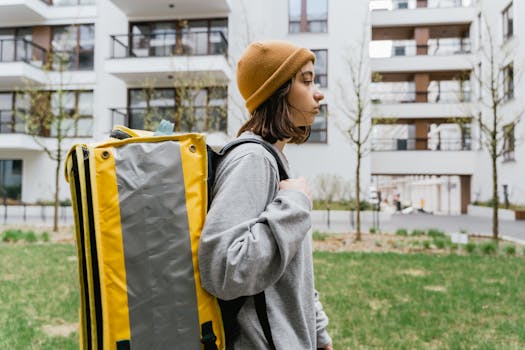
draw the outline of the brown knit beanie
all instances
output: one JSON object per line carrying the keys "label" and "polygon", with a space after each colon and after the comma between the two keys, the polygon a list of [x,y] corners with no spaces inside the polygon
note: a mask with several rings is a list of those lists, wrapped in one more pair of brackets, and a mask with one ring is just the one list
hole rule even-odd
{"label": "brown knit beanie", "polygon": [[238,87],[242,95],[246,102],[246,106],[251,113],[268,98],[280,87],[297,73],[299,69],[309,61],[315,62],[315,55],[309,50],[284,41],[272,40],[260,41],[251,43],[241,57],[237,66],[237,79]]}

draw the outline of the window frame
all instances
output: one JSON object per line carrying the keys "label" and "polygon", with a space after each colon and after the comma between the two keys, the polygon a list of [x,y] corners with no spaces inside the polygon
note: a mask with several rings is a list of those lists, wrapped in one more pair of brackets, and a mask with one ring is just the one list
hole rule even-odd
{"label": "window frame", "polygon": [[[219,128],[219,130],[211,129],[200,131],[197,132],[207,132],[212,131],[227,132],[228,126],[228,85],[221,85],[217,86],[195,87],[193,88],[206,91],[206,105],[193,105],[189,108],[198,109],[205,109],[205,125],[208,127],[212,117],[211,111],[220,107],[215,105],[210,105],[211,90],[219,88],[225,90],[225,95],[224,100],[225,102],[224,106],[219,106],[224,108],[224,129]],[[181,101],[181,96],[177,91],[178,87],[156,87],[152,90],[158,90],[173,91],[173,104],[166,108],[173,108],[174,112],[174,118],[176,113],[178,113],[179,109],[184,109],[183,101]],[[129,126],[132,126],[132,109],[136,107],[131,107],[131,96],[134,91],[140,91],[145,89],[141,88],[128,88],[127,93],[127,104],[126,108],[127,112],[127,121]],[[184,127],[184,123],[181,123],[181,127],[180,131],[189,132],[193,131],[185,131]],[[179,130],[177,124],[175,127],[178,132]],[[175,122],[175,119],[172,119],[171,122]],[[138,128],[144,128],[143,126]]]}
{"label": "window frame", "polygon": [[[323,88],[327,88],[328,86],[328,71],[329,67],[328,60],[329,60],[328,55],[328,49],[312,49],[311,51],[315,54],[317,59],[317,53],[320,52],[325,52],[325,57],[326,57],[325,61],[325,65],[324,69],[326,73],[319,73],[315,70],[315,79],[314,83],[319,85],[319,87]],[[319,81],[321,77],[324,77],[325,84],[321,84]],[[315,62],[314,64],[314,71],[315,69]],[[316,62],[318,61],[316,58]]]}
{"label": "window frame", "polygon": [[516,141],[515,132],[515,128],[516,124],[513,122],[503,126],[503,162],[510,161],[515,161],[515,145]]}
{"label": "window frame", "polygon": [[[514,28],[513,3],[512,1],[503,9],[502,14],[502,27],[503,41],[505,42],[511,39],[514,35]],[[510,20],[510,27],[509,24],[509,11],[511,15]]]}
{"label": "window frame", "polygon": [[[326,0],[326,19],[319,20],[315,20],[309,19],[308,10],[308,1],[316,1],[314,0],[288,0],[288,34],[301,33],[328,33],[328,19],[329,9],[328,0]],[[300,17],[299,21],[295,20],[292,21],[290,13],[290,7],[291,1],[300,1]],[[320,22],[324,30],[316,31],[312,31],[310,27],[311,22]],[[292,24],[299,24],[299,31],[292,30]]]}
{"label": "window frame", "polygon": [[[310,135],[310,136],[306,142],[306,143],[311,144],[328,144],[328,105],[326,104],[321,104],[320,107],[320,112],[316,117],[321,114],[324,113],[324,128],[322,128],[314,129],[312,124],[312,127]],[[310,139],[312,135],[315,132],[321,134],[320,141],[315,141]],[[324,139],[322,136],[324,133]],[[324,112],[321,111],[324,110]]]}
{"label": "window frame", "polygon": [[[143,26],[148,27],[148,35],[153,35],[153,30],[152,29],[154,25],[164,23],[173,24],[175,38],[175,43],[173,46],[173,50],[172,54],[178,55],[182,53],[177,52],[182,46],[183,35],[186,34],[185,29],[191,28],[191,22],[206,22],[207,42],[206,53],[203,55],[210,55],[221,54],[228,55],[228,49],[229,21],[228,17],[215,17],[211,18],[199,18],[164,20],[130,21],[128,26],[129,44],[130,53],[137,48],[134,47],[133,35],[134,36],[133,30],[134,26]],[[226,21],[226,33],[223,33],[226,46],[226,52],[222,53],[215,53],[212,49],[212,30],[221,31],[223,30],[214,29],[213,22],[215,21]],[[151,54],[151,50],[156,47],[151,46],[151,37],[148,37],[145,41],[145,46],[144,48],[148,50],[148,57],[164,57]],[[202,53],[191,54],[194,55],[202,55]]]}
{"label": "window frame", "polygon": [[510,63],[503,67],[503,97],[505,101],[506,101],[514,99],[514,88],[515,90],[514,81],[514,75],[513,62]]}
{"label": "window frame", "polygon": [[[60,28],[62,29],[70,27],[75,27],[75,45],[72,51],[75,56],[74,62],[69,66],[67,67],[67,71],[87,71],[94,70],[95,60],[95,44],[92,49],[81,49],[80,43],[81,39],[81,26],[92,26],[94,35],[93,38],[94,41],[96,36],[95,29],[95,23],[82,23],[80,24],[69,24],[63,25],[51,26],[51,41],[55,40],[54,39],[56,30]],[[92,52],[93,60],[93,65],[89,67],[80,67],[80,54],[84,52]],[[51,55],[55,50],[54,48],[51,44],[50,49]]]}

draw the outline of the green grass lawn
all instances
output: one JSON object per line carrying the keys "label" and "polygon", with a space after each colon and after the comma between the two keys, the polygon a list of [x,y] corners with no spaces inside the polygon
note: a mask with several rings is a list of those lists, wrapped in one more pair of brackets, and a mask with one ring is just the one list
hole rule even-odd
{"label": "green grass lawn", "polygon": [[[525,262],[523,257],[438,255],[410,254],[334,253],[316,252],[315,257],[316,283],[326,310],[330,317],[329,329],[334,341],[335,349],[367,349],[371,348],[392,349],[525,349]],[[75,326],[78,321],[78,285],[74,246],[70,244],[0,244],[0,349],[78,349],[78,332],[73,332],[66,336],[54,335]]]}
{"label": "green grass lawn", "polygon": [[525,263],[523,258],[515,257],[402,254],[326,253],[320,252],[315,254],[316,284],[330,319],[329,329],[332,335],[336,349],[501,349],[525,349]]}

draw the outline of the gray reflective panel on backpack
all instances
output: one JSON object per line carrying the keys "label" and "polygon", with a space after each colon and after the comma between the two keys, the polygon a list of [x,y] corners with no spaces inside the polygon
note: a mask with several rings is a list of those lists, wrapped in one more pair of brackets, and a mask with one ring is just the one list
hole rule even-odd
{"label": "gray reflective panel on backpack", "polygon": [[179,146],[178,142],[161,142],[157,143],[131,143],[114,150],[120,208],[127,284],[131,339],[131,348],[136,349],[199,349],[201,345],[199,341],[200,334],[188,219],[183,172]]}

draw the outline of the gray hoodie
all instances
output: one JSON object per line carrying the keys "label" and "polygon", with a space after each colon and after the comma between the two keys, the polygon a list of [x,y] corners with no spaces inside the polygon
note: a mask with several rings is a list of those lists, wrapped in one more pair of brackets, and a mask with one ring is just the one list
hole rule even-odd
{"label": "gray hoodie", "polygon": [[[199,267],[203,288],[219,298],[228,300],[265,291],[269,321],[275,345],[278,350],[313,349],[324,346],[331,341],[326,329],[328,321],[314,289],[314,280],[311,235],[310,201],[302,192],[291,190],[279,190],[279,179],[277,163],[271,154],[258,144],[242,144],[229,152],[217,165],[212,202],[201,237],[199,251]],[[248,298],[238,316],[240,334],[235,343],[236,350],[269,348],[256,314],[252,298]],[[288,163],[282,153],[276,149],[289,175]],[[245,133],[241,137],[261,138],[251,133]]]}

